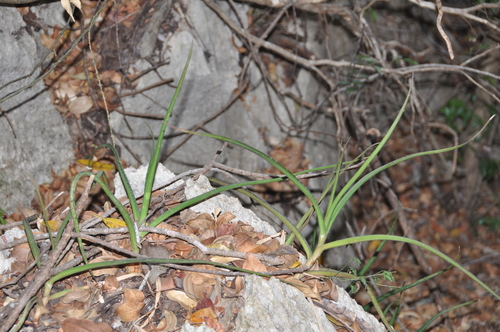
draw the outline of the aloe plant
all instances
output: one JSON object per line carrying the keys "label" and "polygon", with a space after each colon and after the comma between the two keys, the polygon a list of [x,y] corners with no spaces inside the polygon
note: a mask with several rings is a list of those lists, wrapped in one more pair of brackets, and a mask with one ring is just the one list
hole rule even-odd
{"label": "aloe plant", "polygon": [[[75,191],[78,180],[85,176],[94,176],[94,182],[101,186],[122,216],[128,229],[133,251],[138,252],[138,241],[148,233],[138,231],[138,226],[148,223],[149,227],[154,227],[179,212],[206,199],[230,190],[238,190],[261,204],[288,227],[292,233],[287,240],[289,244],[295,237],[301,245],[307,259],[306,266],[311,268],[323,252],[329,249],[361,242],[378,240],[385,241],[396,241],[415,245],[429,251],[448,262],[452,266],[457,268],[480,285],[499,300],[499,295],[454,260],[430,246],[415,240],[393,235],[373,235],[354,237],[327,243],[327,239],[339,214],[353,194],[365,183],[382,171],[403,161],[416,157],[455,150],[467,144],[478,136],[488,123],[473,137],[466,142],[459,145],[443,149],[421,152],[400,158],[365,174],[366,170],[384,146],[395,129],[404,112],[410,96],[410,91],[389,130],[370,155],[363,160],[361,166],[343,187],[339,189],[339,176],[356,161],[343,162],[339,160],[337,164],[294,174],[266,154],[242,142],[223,136],[182,130],[187,133],[208,137],[230,143],[250,151],[266,161],[283,173],[284,177],[230,184],[219,182],[222,186],[179,204],[149,222],[146,218],[149,212],[152,189],[164,134],[176,100],[180,92],[188,67],[192,52],[192,47],[178,85],[163,121],[157,141],[153,143],[152,153],[148,166],[142,203],[140,208],[123,168],[118,154],[115,148],[107,143],[97,148],[110,148],[115,155],[118,172],[127,194],[132,215],[130,216],[126,208],[111,192],[101,174],[94,175],[90,172],[82,172],[74,178],[71,188],[71,214],[64,220],[62,230],[71,217],[74,223],[76,231],[78,231],[78,217],[76,213]],[[241,188],[243,187],[290,179],[311,203],[311,209],[296,223],[290,221],[262,199]],[[157,264],[173,263],[180,264],[208,264],[265,276],[265,275],[221,264],[204,261],[157,259],[145,259],[144,258],[88,264],[64,271],[52,277],[45,285],[44,302],[48,301],[51,289],[54,282],[71,275],[104,267],[124,265],[136,263]],[[332,173],[320,197],[315,197],[307,187],[299,180],[298,175],[318,170],[333,169]],[[313,214],[317,218],[318,234],[316,245],[312,247],[299,230]],[[376,297],[371,293],[372,301],[387,327],[391,329],[390,324],[380,306]],[[327,276],[334,272],[327,270],[309,270],[311,274]],[[356,280],[363,282],[369,293],[370,289],[364,277],[358,276]],[[320,203],[329,196],[325,211],[321,210]],[[61,229],[56,238],[56,243],[62,233]],[[83,254],[84,254],[80,239],[78,239]]]}
{"label": "aloe plant", "polygon": [[[365,183],[384,170],[406,160],[421,156],[448,152],[462,147],[474,140],[486,127],[493,117],[489,119],[479,132],[467,141],[459,145],[446,148],[421,152],[405,156],[380,167],[362,176],[365,171],[384,146],[395,129],[404,112],[411,93],[410,89],[404,103],[388,131],[372,153],[363,163],[356,173],[352,176],[346,185],[335,195],[335,190],[337,186],[340,172],[337,171],[327,187],[330,192],[331,198],[325,212],[320,209],[319,202],[299,179],[282,165],[264,153],[246,144],[227,137],[211,134],[181,130],[187,133],[208,137],[230,143],[243,148],[262,158],[284,174],[311,202],[311,208],[316,215],[319,230],[317,244],[312,251],[303,237],[296,234],[300,233],[296,227],[292,230],[292,234],[298,237],[306,255],[307,260],[306,265],[310,267],[315,263],[323,252],[329,249],[356,243],[379,240],[384,241],[395,241],[413,244],[431,252],[443,259],[453,266],[459,269],[500,301],[500,296],[475,276],[451,258],[432,247],[415,240],[395,235],[372,235],[356,237],[325,243],[338,215],[355,192]],[[219,193],[223,189],[235,189],[239,185],[232,185],[216,189]],[[286,225],[294,225],[291,221]]]}

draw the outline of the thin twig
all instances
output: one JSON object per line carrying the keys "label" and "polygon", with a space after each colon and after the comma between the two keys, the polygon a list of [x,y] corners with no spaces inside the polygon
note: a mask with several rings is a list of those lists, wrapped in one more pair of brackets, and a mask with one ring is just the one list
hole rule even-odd
{"label": "thin twig", "polygon": [[[164,235],[182,240],[198,248],[203,253],[207,255],[212,255],[237,258],[246,259],[246,253],[231,251],[209,248],[204,245],[200,242],[189,236],[178,232],[159,228],[149,227],[139,227],[139,231],[143,231],[151,233],[155,233]],[[81,233],[91,235],[104,234],[113,234],[126,233],[128,232],[127,228],[123,227],[121,228],[111,228],[87,229]],[[272,265],[282,265],[284,261],[279,258],[261,254],[256,254],[256,257],[260,260]]]}
{"label": "thin twig", "polygon": [[[473,20],[480,23],[485,25],[495,30],[500,31],[500,28],[496,25],[487,20],[471,14],[469,13],[483,9],[493,9],[500,8],[500,4],[488,3],[484,3],[478,5],[466,8],[455,8],[443,6],[442,9],[443,13],[461,16],[468,19]],[[434,11],[436,10],[436,5],[432,2],[420,0],[408,0],[412,3],[420,7],[430,9]]]}
{"label": "thin twig", "polygon": [[[44,73],[35,79],[31,82],[20,88],[0,98],[0,104],[9,99],[17,95],[23,91],[33,86],[41,80],[48,76],[56,67],[66,59],[74,48],[80,43],[87,33],[89,33],[101,11],[106,7],[107,0],[102,3],[103,4],[99,8],[94,16],[93,16],[89,25],[81,35],[73,41],[68,50],[54,63],[52,65],[49,70]],[[9,82],[0,88],[0,90],[9,84],[14,82]],[[17,81],[23,78],[23,77],[14,80]],[[27,77],[31,76],[32,74],[31,72]]]}
{"label": "thin twig", "polygon": [[443,7],[441,1],[442,0],[436,0],[436,2],[438,14],[436,23],[438,31],[444,40],[446,44],[450,57],[450,59],[454,60],[454,54],[450,39],[449,38],[446,34],[442,26],[443,11]]}
{"label": "thin twig", "polygon": [[[120,95],[120,98],[122,98],[135,95],[163,85],[172,83],[175,80],[172,78],[168,78],[170,79],[165,79],[158,82],[152,84],[146,87],[139,90],[132,91],[124,94]],[[160,118],[163,119],[163,116]]]}
{"label": "thin twig", "polygon": [[67,243],[71,238],[71,233],[73,224],[69,223],[55,250],[50,254],[48,259],[42,263],[42,265],[38,271],[36,277],[31,281],[26,289],[24,289],[16,304],[12,310],[5,310],[0,313],[0,320],[2,323],[0,326],[0,332],[7,332],[19,317],[27,302],[34,296],[50,277],[52,268],[65,248]]}
{"label": "thin twig", "polygon": [[227,146],[227,142],[224,142],[221,148],[222,149],[217,150],[215,154],[207,164],[203,167],[201,171],[195,174],[192,179],[195,181],[202,175],[204,175],[210,171],[213,167],[217,158],[221,155],[223,151]]}

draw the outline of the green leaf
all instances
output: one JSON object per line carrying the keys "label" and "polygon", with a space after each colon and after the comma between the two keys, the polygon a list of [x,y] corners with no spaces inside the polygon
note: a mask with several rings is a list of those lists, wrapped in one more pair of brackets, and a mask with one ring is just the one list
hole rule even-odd
{"label": "green leaf", "polygon": [[[108,197],[115,206],[122,216],[127,226],[130,238],[132,250],[137,253],[139,252],[137,241],[137,235],[135,223],[133,222],[124,206],[113,194],[103,181],[99,177],[100,174],[96,175],[91,172],[81,172],[75,176],[72,182],[70,190],[70,207],[71,217],[73,220],[75,227],[75,231],[79,233],[79,226],[78,219],[76,211],[76,202],[75,195],[77,184],[80,178],[84,176],[94,177],[93,181],[100,185],[103,190]],[[83,245],[80,238],[78,238],[79,247],[85,261],[87,264],[85,252],[83,249]]]}
{"label": "green leaf", "polygon": [[141,212],[139,218],[139,225],[143,224],[148,214],[154,180],[161,152],[161,148],[167,125],[183,83],[189,66],[193,50],[192,44],[180,80],[166,113],[158,136],[158,140],[154,146],[155,151],[150,158],[145,184],[143,200]]}
{"label": "green leaf", "polygon": [[37,262],[38,267],[40,267],[41,263],[38,259],[40,255],[40,251],[34,237],[33,233],[29,224],[32,221],[37,219],[37,215],[33,215],[35,216],[28,217],[22,220],[23,225],[25,234],[29,244],[30,250],[34,258]]}

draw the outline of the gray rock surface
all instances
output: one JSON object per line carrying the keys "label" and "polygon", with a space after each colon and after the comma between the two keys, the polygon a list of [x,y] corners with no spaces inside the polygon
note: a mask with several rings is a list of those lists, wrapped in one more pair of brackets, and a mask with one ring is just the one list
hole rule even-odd
{"label": "gray rock surface", "polygon": [[245,276],[244,282],[245,286],[242,296],[244,299],[244,303],[238,314],[235,324],[235,331],[244,332],[264,331],[269,332],[283,332],[336,331],[332,324],[329,322],[322,310],[313,306],[300,291],[290,286],[283,283],[276,278],[272,278],[268,281],[255,275]]}
{"label": "gray rock surface", "polygon": [[[183,12],[174,2],[171,13],[173,18],[166,23],[179,28],[172,33],[159,35],[159,40],[163,41],[163,46],[149,55],[153,59],[169,59],[171,64],[162,66],[142,77],[136,91],[158,82],[160,78],[172,78],[177,85],[190,48],[193,44],[193,54],[185,81],[169,123],[185,130],[217,114],[232,97],[238,86],[238,77],[241,73],[243,60],[241,60],[234,43],[240,43],[220,18],[201,1],[181,1]],[[269,142],[272,135],[277,142],[285,137],[287,128],[294,126],[292,122],[300,122],[307,114],[293,114],[297,105],[290,100],[282,101],[270,87],[267,92],[259,69],[250,64],[249,74],[250,90],[221,115],[203,126],[206,131],[238,140],[265,152],[269,151]],[[218,141],[195,136],[168,157],[163,163],[176,174],[185,171],[194,165],[201,166],[208,162],[222,144]],[[121,135],[145,138],[141,140],[125,139],[132,152],[141,158],[141,163],[148,162],[151,141],[147,124],[157,134],[161,125],[161,121],[128,118],[128,125],[124,115],[114,112],[112,116],[112,128]],[[126,111],[138,114],[154,114],[163,117],[174,92],[174,87],[163,86],[122,99]],[[240,148],[227,148],[216,161],[235,167],[257,172],[270,165],[255,155]],[[306,150],[316,166],[336,162],[336,153],[332,148],[331,135],[313,134],[314,138]],[[314,77],[306,71],[300,70],[296,85],[289,88],[283,86],[283,91],[292,90],[310,103],[317,103],[319,87]],[[334,121],[321,115],[310,129],[316,132],[335,133]],[[131,70],[141,71],[151,67],[150,62],[139,60],[132,65]],[[166,139],[163,154],[180,142],[180,137]],[[226,1],[217,2],[234,21],[238,20]],[[235,3],[239,16],[245,18],[249,7],[241,3]],[[121,157],[129,161],[134,160],[126,150]],[[168,128],[167,134],[179,133],[172,128]]]}
{"label": "gray rock surface", "polygon": [[187,323],[181,328],[180,332],[216,332],[215,330],[209,327],[208,327],[204,324],[201,325],[196,327],[191,325],[188,323]]}
{"label": "gray rock surface", "polygon": [[[322,309],[311,304],[304,294],[295,288],[282,282],[275,278],[269,280],[253,275],[249,275],[244,278],[244,288],[241,295],[242,304],[235,321],[234,332],[253,332],[257,331],[276,332],[314,332],[319,331],[332,332],[336,331],[335,327],[330,323]],[[380,323],[370,314],[365,312],[342,288],[338,288],[339,298],[337,302],[330,301],[336,312],[351,319],[355,319],[363,332],[383,332],[387,331],[384,325]],[[213,330],[204,326],[194,327],[186,323],[180,331],[204,332]]]}
{"label": "gray rock surface", "polygon": [[347,311],[355,315],[357,319],[362,321],[361,325],[365,327],[363,331],[383,332],[387,331],[384,325],[377,320],[374,316],[363,310],[363,309],[342,287],[337,287],[338,293],[338,301],[330,301],[338,307],[343,308]]}
{"label": "gray rock surface", "polygon": [[[142,165],[137,169],[130,167],[124,170],[128,180],[134,193],[136,197],[143,195],[146,176],[148,168],[148,165]],[[169,170],[162,164],[158,164],[155,176],[155,180],[153,184],[153,189],[158,188],[163,188],[169,181],[175,177],[175,174]],[[121,198],[127,196],[120,177],[116,176],[114,180],[115,191],[114,193],[117,198]],[[167,190],[170,190],[184,183],[184,181],[180,180],[164,188]]]}
{"label": "gray rock surface", "polygon": [[[4,113],[0,115],[0,207],[9,213],[14,211],[18,206],[29,207],[35,191],[31,178],[38,184],[51,181],[51,171],[58,172],[66,168],[73,158],[72,142],[69,135],[68,130],[59,112],[54,109],[42,81],[1,103],[7,95],[28,84],[40,74],[38,69],[33,76],[19,81],[7,86],[0,90],[0,106]],[[38,32],[34,32],[33,27],[27,27],[20,14],[15,8],[0,7],[0,40],[3,45],[0,49],[0,70],[1,76],[0,87],[11,81],[29,73],[37,64],[47,51],[39,42]],[[60,8],[59,2],[44,6],[45,10],[51,12],[53,16],[57,16]]]}

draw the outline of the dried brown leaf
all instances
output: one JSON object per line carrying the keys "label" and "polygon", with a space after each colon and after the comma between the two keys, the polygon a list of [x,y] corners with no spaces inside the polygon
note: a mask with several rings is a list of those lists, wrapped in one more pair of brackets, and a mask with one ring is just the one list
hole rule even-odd
{"label": "dried brown leaf", "polygon": [[[118,268],[102,268],[104,269],[93,270],[93,274],[96,276],[109,275],[115,275],[115,274],[118,270]],[[108,255],[104,255],[90,261],[89,263],[96,263],[101,262],[112,261],[117,260],[117,257]]]}
{"label": "dried brown leaf", "polygon": [[123,303],[123,304],[116,308],[116,313],[120,318],[123,322],[131,322],[137,319],[144,304],[143,302],[126,302],[128,303]]}
{"label": "dried brown leaf", "polygon": [[170,332],[176,330],[177,326],[177,318],[175,314],[171,311],[166,310],[164,313],[165,318],[163,318],[157,326],[156,329],[160,332]]}
{"label": "dried brown leaf", "polygon": [[90,320],[84,319],[68,318],[61,324],[63,332],[106,332],[110,329],[106,329],[105,326],[97,324]]}
{"label": "dried brown leaf", "polygon": [[140,302],[144,301],[145,297],[142,291],[141,291],[137,289],[124,289],[124,302]]}
{"label": "dried brown leaf", "polygon": [[93,106],[93,102],[91,98],[88,96],[84,95],[76,98],[71,101],[68,107],[69,112],[78,117],[82,114],[87,112],[91,110]]}
{"label": "dried brown leaf", "polygon": [[175,249],[175,254],[183,258],[190,258],[193,254],[193,252],[192,251],[196,248],[195,247],[183,241],[178,241],[175,246],[174,251]]}
{"label": "dried brown leaf", "polygon": [[216,276],[211,274],[206,274],[195,272],[187,272],[183,280],[183,288],[186,294],[191,298],[199,301],[210,296],[213,290],[216,283]]}
{"label": "dried brown leaf", "polygon": [[164,277],[159,279],[160,283],[159,282],[159,287],[157,287],[156,291],[165,291],[173,289],[176,287],[174,280],[173,275],[168,275],[170,276]]}
{"label": "dried brown leaf", "polygon": [[267,249],[265,245],[257,244],[257,242],[261,239],[255,238],[257,237],[252,237],[247,234],[243,233],[239,233],[234,236],[234,238],[236,243],[236,247],[237,251],[247,253],[254,253],[252,254],[260,253],[266,250]]}
{"label": "dried brown leaf", "polygon": [[135,289],[124,289],[124,299],[123,304],[116,308],[116,313],[120,318],[124,322],[131,322],[135,320],[139,317],[141,309],[144,305],[143,300],[144,302],[144,295],[141,290]]}
{"label": "dried brown leaf", "polygon": [[90,289],[74,289],[66,294],[61,298],[61,302],[69,304],[70,303],[74,301],[81,302],[83,303],[89,300],[90,297],[92,292]]}
{"label": "dried brown leaf", "polygon": [[227,224],[236,217],[235,215],[230,212],[226,211],[228,212],[225,212],[219,216],[218,217],[216,223],[217,227],[219,227],[224,224]]}
{"label": "dried brown leaf", "polygon": [[246,269],[257,272],[265,272],[267,271],[267,267],[262,263],[260,261],[256,256],[248,252],[246,256],[247,258],[244,264],[243,263],[243,268]]}
{"label": "dried brown leaf", "polygon": [[116,276],[106,276],[104,282],[103,288],[106,290],[112,291],[117,289],[119,286],[118,280],[117,280]]}
{"label": "dried brown leaf", "polygon": [[188,225],[195,230],[197,230],[196,234],[200,234],[206,231],[207,230],[214,230],[215,228],[215,223],[213,219],[208,220],[206,219],[197,218],[192,220],[188,222]]}
{"label": "dried brown leaf", "polygon": [[189,319],[190,323],[195,324],[201,324],[208,318],[214,319],[217,320],[217,316],[215,312],[211,307],[209,307],[198,310],[191,315]]}
{"label": "dried brown leaf", "polygon": [[178,303],[185,309],[187,310],[191,310],[196,307],[197,303],[198,302],[194,300],[188,296],[185,292],[177,290],[166,291],[166,295],[169,299]]}
{"label": "dried brown leaf", "polygon": [[311,287],[306,284],[298,279],[294,277],[289,277],[282,280],[284,281],[302,292],[307,297],[309,297],[316,300],[321,301],[321,297],[316,287],[311,288]]}
{"label": "dried brown leaf", "polygon": [[77,8],[81,10],[81,4],[80,0],[61,0],[61,4],[62,6],[70,16],[72,19],[74,23],[75,21],[75,20],[73,16],[73,11],[71,7],[71,4],[74,4]]}

